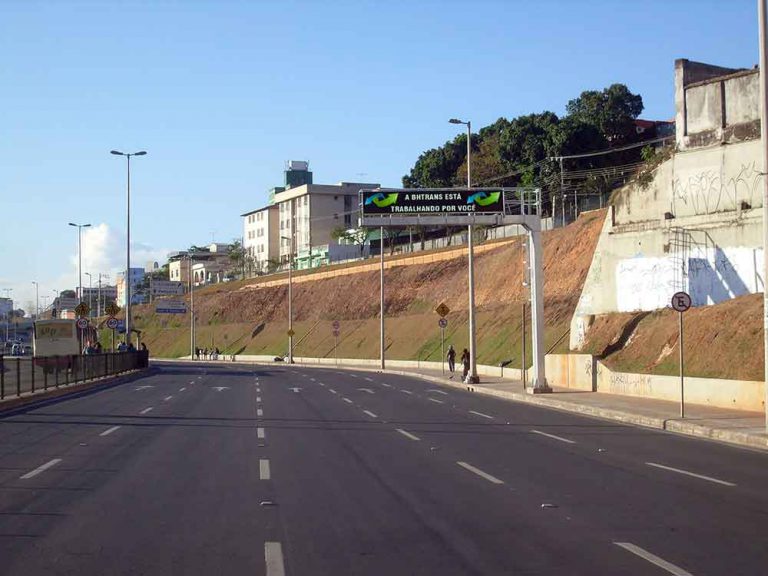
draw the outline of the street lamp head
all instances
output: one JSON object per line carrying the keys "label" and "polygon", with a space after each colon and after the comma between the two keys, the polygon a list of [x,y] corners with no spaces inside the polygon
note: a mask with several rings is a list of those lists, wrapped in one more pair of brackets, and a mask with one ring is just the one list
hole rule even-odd
{"label": "street lamp head", "polygon": [[467,124],[459,119],[453,118],[449,120],[449,123],[454,124]]}
{"label": "street lamp head", "polygon": [[79,226],[78,225],[74,223],[70,222],[69,225],[75,227]]}
{"label": "street lamp head", "polygon": [[123,155],[125,154],[121,152],[116,150],[111,150],[110,153],[114,155]]}
{"label": "street lamp head", "polygon": [[142,156],[147,154],[147,152],[145,151],[139,151],[134,154],[134,156]]}
{"label": "street lamp head", "polygon": [[89,223],[87,224],[82,225],[82,227],[91,227],[91,224]]}

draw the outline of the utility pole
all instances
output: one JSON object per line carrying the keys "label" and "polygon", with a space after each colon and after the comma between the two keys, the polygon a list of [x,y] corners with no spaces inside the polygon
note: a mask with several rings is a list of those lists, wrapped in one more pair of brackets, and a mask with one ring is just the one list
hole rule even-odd
{"label": "utility pole", "polygon": [[384,288],[384,228],[382,225],[380,228],[380,367],[383,371],[385,368],[385,334],[384,315],[385,311]]}
{"label": "utility pole", "polygon": [[768,270],[768,178],[766,174],[768,168],[768,41],[766,37],[768,13],[767,0],[758,0],[759,42],[760,47],[759,64],[759,71],[761,114],[761,143],[763,162],[762,173],[763,197],[762,204],[764,261],[763,259],[764,303],[763,319],[764,325],[764,382],[766,430],[768,432],[768,279],[766,278]]}

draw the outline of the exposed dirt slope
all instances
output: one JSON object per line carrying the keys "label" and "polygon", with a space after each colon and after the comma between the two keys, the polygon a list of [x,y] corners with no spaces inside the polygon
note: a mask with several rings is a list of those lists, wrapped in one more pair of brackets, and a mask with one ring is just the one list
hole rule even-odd
{"label": "exposed dirt slope", "polygon": [[[451,307],[447,340],[460,348],[467,345],[467,286],[466,255],[432,264],[402,265],[386,270],[385,298],[388,357],[404,359],[439,359],[440,340],[434,308],[442,301]],[[379,278],[377,271],[294,284],[295,355],[332,356],[334,342],[330,325],[334,319],[342,323],[338,354],[345,357],[378,357]],[[216,346],[230,353],[276,354],[286,352],[287,286],[256,288],[238,283],[213,287],[195,293],[198,346]],[[505,359],[514,359],[513,365],[520,365],[521,307],[524,295],[521,239],[475,256],[476,302],[478,309],[478,362],[495,363]],[[568,339],[563,339],[580,294],[605,215],[604,210],[585,214],[574,225],[544,233],[545,318],[548,348],[562,339],[558,348],[564,350]],[[136,307],[137,326],[145,331],[145,340],[155,354],[169,356],[189,354],[188,317],[155,315],[148,307]]]}

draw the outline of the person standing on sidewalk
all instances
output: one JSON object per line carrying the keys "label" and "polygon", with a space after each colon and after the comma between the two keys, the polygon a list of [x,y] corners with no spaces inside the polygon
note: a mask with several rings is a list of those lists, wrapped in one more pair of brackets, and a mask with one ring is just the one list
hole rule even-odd
{"label": "person standing on sidewalk", "polygon": [[449,345],[449,347],[446,358],[447,358],[448,366],[450,372],[454,374],[455,368],[455,364],[456,352],[453,345]]}
{"label": "person standing on sidewalk", "polygon": [[470,355],[469,351],[465,348],[462,353],[461,357],[461,361],[463,368],[463,375],[462,380],[466,382],[469,373],[470,367]]}

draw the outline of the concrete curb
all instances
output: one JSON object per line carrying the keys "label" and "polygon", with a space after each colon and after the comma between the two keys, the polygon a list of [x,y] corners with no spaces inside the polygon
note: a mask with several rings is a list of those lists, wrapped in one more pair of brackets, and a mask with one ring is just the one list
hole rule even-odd
{"label": "concrete curb", "polygon": [[[535,405],[544,408],[551,409],[660,430],[697,438],[717,441],[733,445],[749,447],[768,451],[768,435],[758,435],[736,430],[708,426],[689,421],[644,415],[625,411],[561,401],[551,395],[531,395],[524,392],[515,392],[495,390],[481,386],[469,386],[462,383],[448,381],[442,378],[401,369],[391,370],[346,364],[332,365],[304,362],[293,365],[319,368],[352,370],[414,377],[448,387],[465,390],[513,401]],[[289,366],[289,364],[259,361],[242,361],[234,363],[267,366]],[[205,362],[186,360],[191,363]]]}

